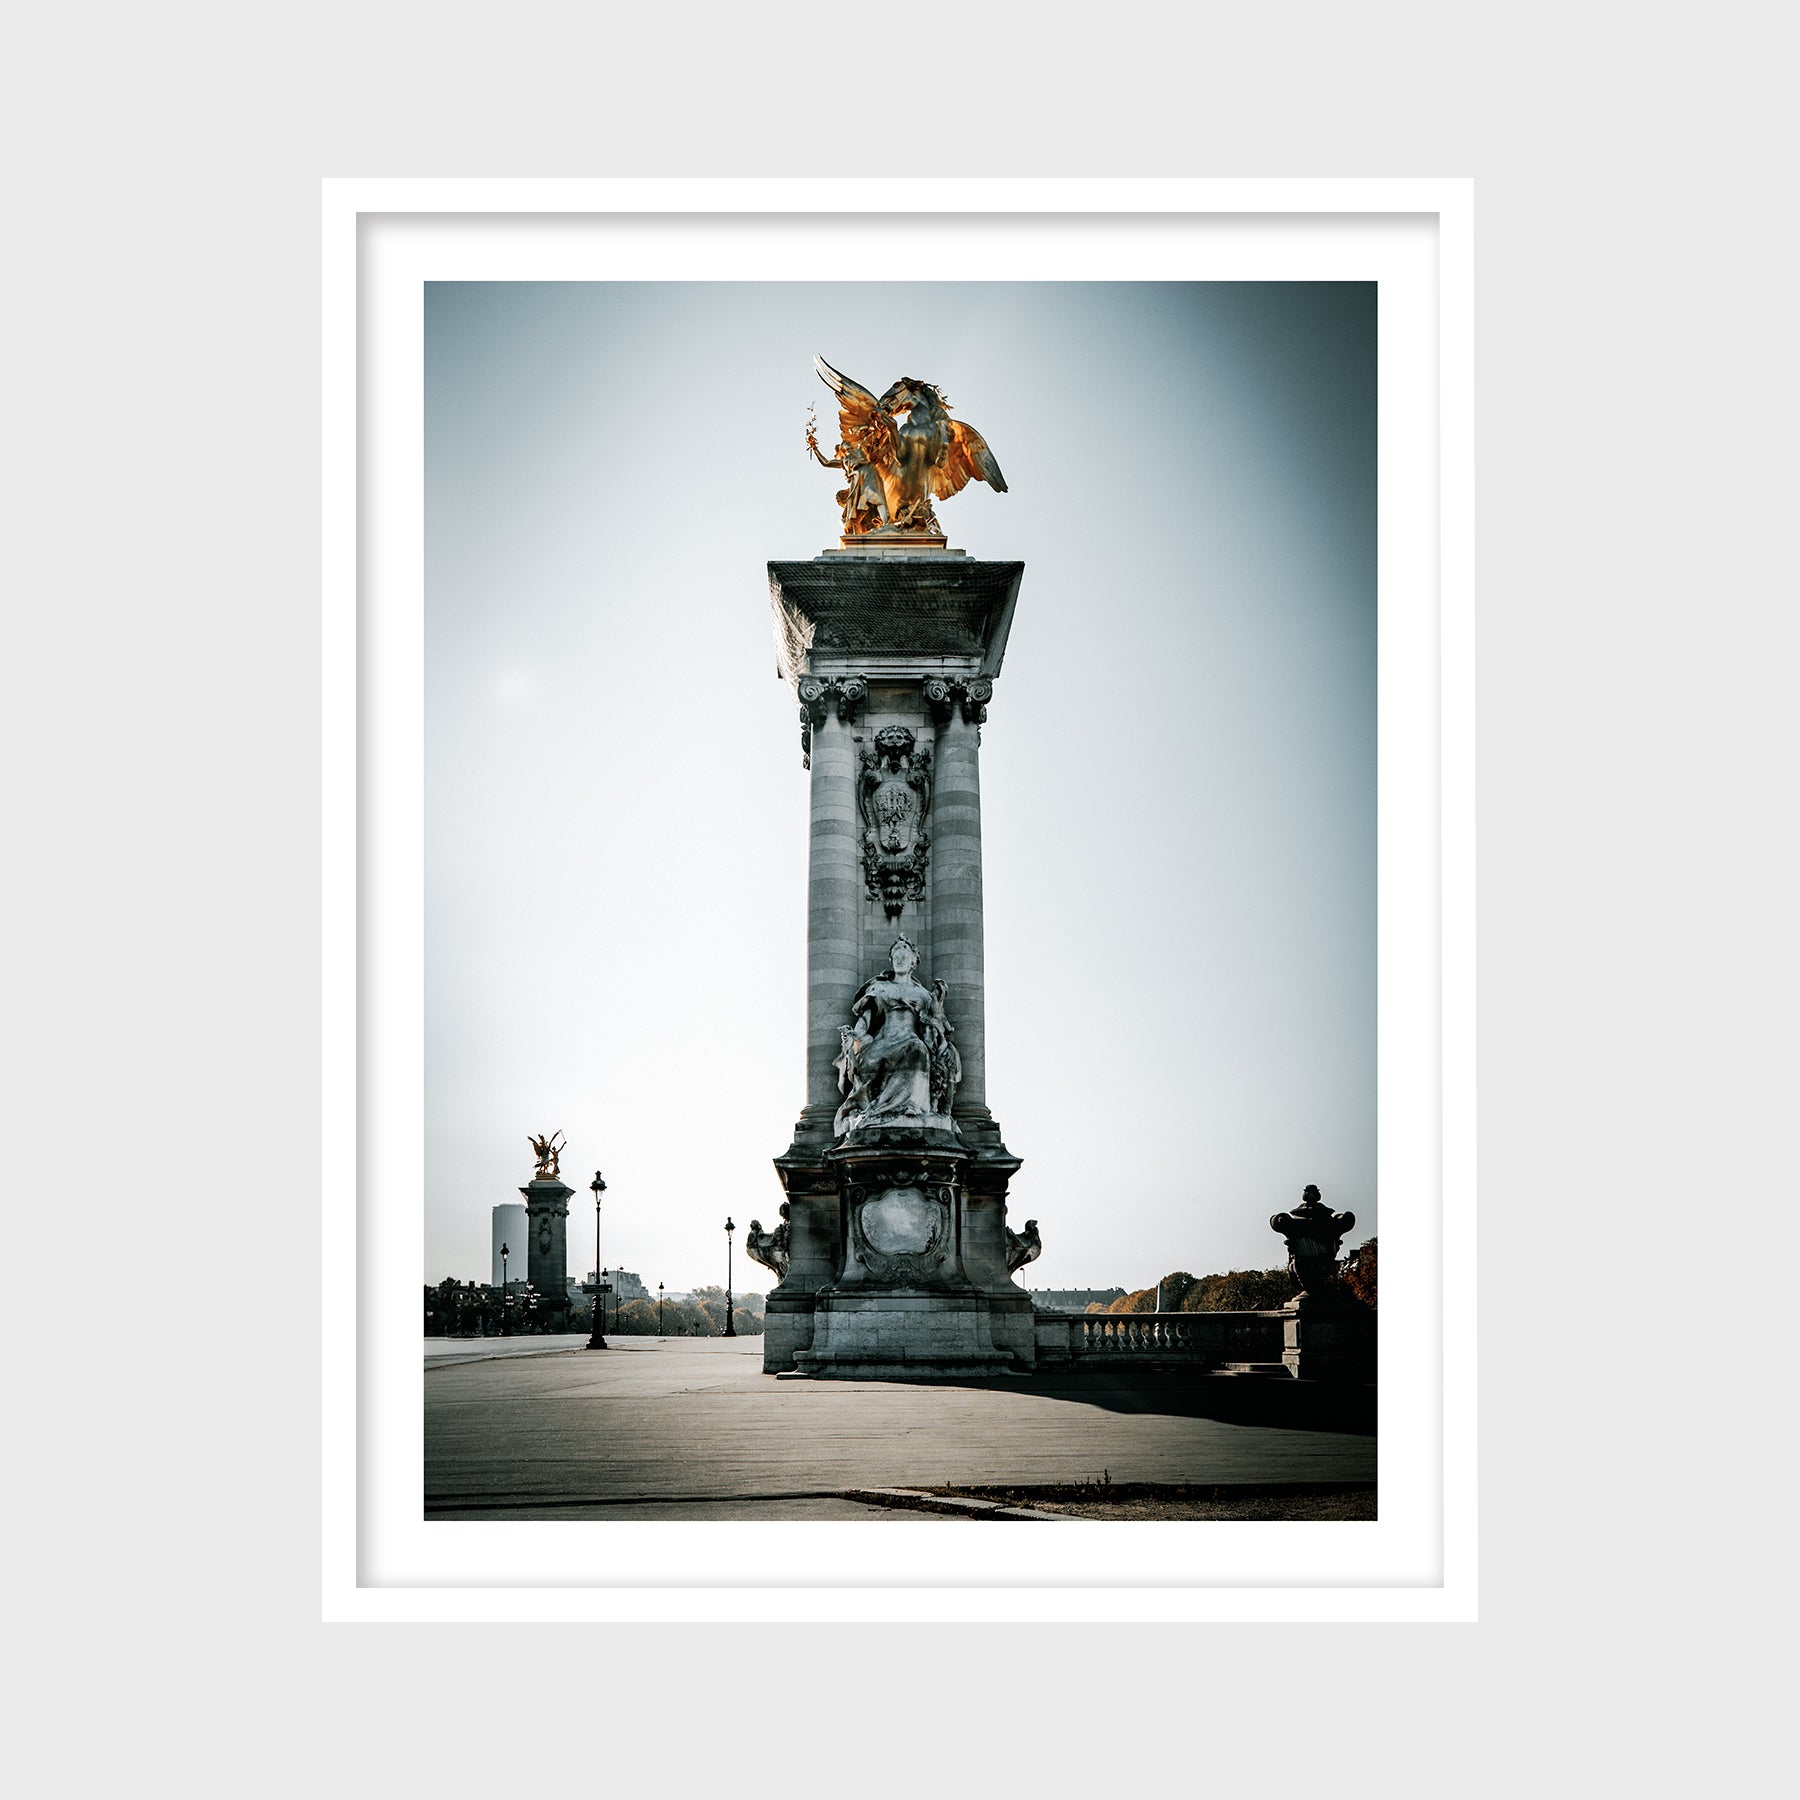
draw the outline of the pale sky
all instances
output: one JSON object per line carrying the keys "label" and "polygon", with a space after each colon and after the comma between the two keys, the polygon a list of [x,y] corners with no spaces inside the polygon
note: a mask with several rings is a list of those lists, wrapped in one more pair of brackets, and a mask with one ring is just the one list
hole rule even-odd
{"label": "pale sky", "polygon": [[426,289],[426,1279],[487,1277],[490,1209],[531,1177],[527,1133],[564,1130],[573,1275],[592,1267],[592,1171],[608,1180],[602,1259],[677,1289],[724,1279],[724,1218],[738,1223],[737,1286],[766,1289],[772,1278],[742,1257],[743,1228],[782,1200],[773,1169],[803,1101],[807,792],[794,699],[775,673],[765,565],[836,544],[835,479],[803,450],[808,405],[832,444],[836,407],[810,368],[815,351],[877,393],[902,374],[936,382],[994,449],[1011,491],[973,484],[939,509],[952,545],[1027,567],[983,742],[989,1106],[1018,1157],[1009,1219],[1037,1218],[1045,1247],[1030,1286],[1146,1286],[1168,1271],[1277,1266],[1285,1252],[1266,1221],[1314,1181],[1364,1238],[1375,1230],[1375,290],[1372,284],[455,284]]}

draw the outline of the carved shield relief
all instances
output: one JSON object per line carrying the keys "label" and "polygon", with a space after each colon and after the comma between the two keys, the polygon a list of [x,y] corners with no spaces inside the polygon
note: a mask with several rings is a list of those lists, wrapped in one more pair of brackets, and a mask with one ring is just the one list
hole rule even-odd
{"label": "carved shield relief", "polygon": [[880,778],[872,793],[870,810],[873,816],[878,851],[883,856],[911,856],[921,823],[919,801],[913,789],[897,776],[889,774]]}
{"label": "carved shield relief", "polygon": [[931,752],[917,749],[914,732],[902,726],[889,726],[877,733],[873,746],[862,748],[858,798],[863,826],[863,865],[868,898],[881,898],[888,918],[898,918],[908,900],[918,901],[924,895],[930,843],[927,826],[931,788]]}
{"label": "carved shield relief", "polygon": [[947,1273],[954,1260],[954,1193],[949,1169],[915,1165],[865,1168],[852,1175],[846,1190],[850,1231],[850,1255],[843,1275],[852,1284],[863,1278],[879,1282],[937,1280]]}

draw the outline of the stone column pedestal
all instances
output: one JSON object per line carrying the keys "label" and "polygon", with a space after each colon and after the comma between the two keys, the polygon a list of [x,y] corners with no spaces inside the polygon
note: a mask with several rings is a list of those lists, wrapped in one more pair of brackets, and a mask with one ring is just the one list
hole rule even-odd
{"label": "stone column pedestal", "polygon": [[816,1294],[833,1280],[840,1261],[842,1239],[841,1202],[835,1173],[821,1156],[790,1155],[776,1160],[777,1174],[788,1197],[789,1263],[786,1275],[765,1300],[764,1372],[794,1370],[797,1353],[812,1347]]}
{"label": "stone column pedestal", "polygon": [[838,1180],[846,1229],[836,1277],[814,1295],[812,1341],[795,1355],[795,1374],[864,1379],[978,1376],[1010,1371],[1020,1360],[995,1341],[990,1324],[992,1301],[966,1269],[966,1156],[947,1131],[933,1144],[842,1144],[827,1154]]}
{"label": "stone column pedestal", "polygon": [[[806,1094],[790,1145],[774,1164],[788,1201],[789,1269],[765,1304],[765,1372],[911,1379],[1030,1367],[1036,1352],[1030,1299],[1006,1272],[1006,1196],[1018,1168],[987,1105],[979,744],[1001,663],[1024,565],[981,562],[955,550],[887,550],[878,556],[851,548],[769,568],[779,670],[797,698],[810,785]],[[839,1129],[841,1035],[860,989],[882,974],[901,935],[915,948],[921,983],[939,983],[961,1070],[948,1113],[869,1133]]]}
{"label": "stone column pedestal", "polygon": [[568,1313],[566,1233],[570,1198],[575,1191],[558,1179],[536,1179],[519,1190],[526,1200],[528,1219],[528,1249],[527,1280],[540,1296],[540,1301],[553,1325],[565,1325]]}

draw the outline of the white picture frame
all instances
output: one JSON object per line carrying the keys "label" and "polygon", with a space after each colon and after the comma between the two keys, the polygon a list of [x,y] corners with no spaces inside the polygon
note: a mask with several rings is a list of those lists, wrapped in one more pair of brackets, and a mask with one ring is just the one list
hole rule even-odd
{"label": "white picture frame", "polygon": [[[753,1607],[768,1620],[1469,1620],[1476,1617],[1472,184],[1454,180],[489,181],[332,180],[323,184],[323,914],[323,1613],[328,1619],[707,1619]],[[422,515],[422,282],[460,279],[753,278],[868,256],[901,213],[915,244],[954,243],[967,278],[1377,279],[1381,293],[1381,1146],[1383,1207],[1414,1194],[1416,1231],[1384,1230],[1381,1522],[1127,1526],[1008,1539],[1005,1584],[996,1584],[992,1543],[933,1544],[929,1569],[903,1533],[862,1533],[855,1525],[451,1523],[420,1518],[421,1421],[416,1252],[422,974],[416,938],[420,862]],[[807,1583],[769,1584],[770,1548],[807,1531]]]}

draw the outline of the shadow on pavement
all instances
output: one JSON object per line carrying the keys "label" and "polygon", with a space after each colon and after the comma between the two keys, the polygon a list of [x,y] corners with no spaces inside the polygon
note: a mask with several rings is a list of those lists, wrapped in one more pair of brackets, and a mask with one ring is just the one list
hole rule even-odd
{"label": "shadow on pavement", "polygon": [[1218,1375],[1175,1370],[1073,1370],[1053,1372],[1042,1369],[1030,1376],[959,1379],[932,1385],[1030,1395],[1090,1406],[1115,1413],[1200,1418],[1235,1424],[1375,1436],[1378,1392],[1373,1384],[1333,1384],[1266,1377]]}

